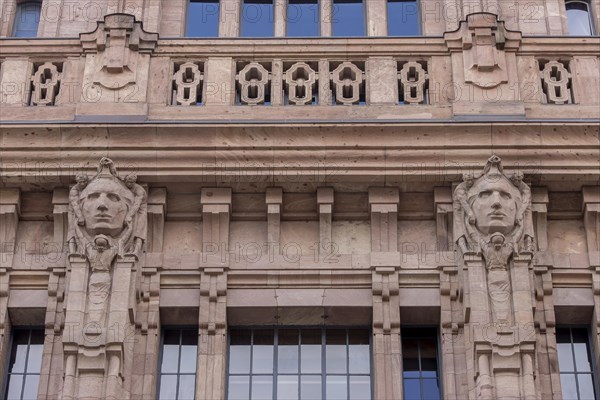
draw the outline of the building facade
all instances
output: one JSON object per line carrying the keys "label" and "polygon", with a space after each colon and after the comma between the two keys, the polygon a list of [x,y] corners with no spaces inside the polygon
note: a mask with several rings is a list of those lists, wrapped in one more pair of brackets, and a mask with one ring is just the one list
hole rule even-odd
{"label": "building facade", "polygon": [[0,355],[1,397],[8,399],[537,399],[600,399],[600,51],[600,0],[287,0],[0,0]]}

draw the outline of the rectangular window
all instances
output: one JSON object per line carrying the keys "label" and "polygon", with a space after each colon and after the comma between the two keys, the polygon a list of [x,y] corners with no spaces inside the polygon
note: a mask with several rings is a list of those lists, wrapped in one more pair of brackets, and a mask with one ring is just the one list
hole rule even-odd
{"label": "rectangular window", "polygon": [[243,3],[241,15],[241,37],[272,37],[274,34],[274,19],[273,0],[243,0]]}
{"label": "rectangular window", "polygon": [[219,0],[191,0],[188,5],[186,29],[186,37],[218,37],[219,27]]}
{"label": "rectangular window", "polygon": [[37,33],[40,20],[42,1],[27,1],[17,3],[17,9],[14,22],[13,37],[20,38],[32,38],[37,37]]}
{"label": "rectangular window", "polygon": [[434,400],[441,399],[440,381],[438,351],[438,333],[436,328],[402,328],[403,377],[404,400]]}
{"label": "rectangular window", "polygon": [[420,18],[418,6],[418,2],[415,0],[388,0],[387,5],[388,36],[415,36],[420,34]]}
{"label": "rectangular window", "polygon": [[596,399],[596,395],[593,368],[591,351],[589,339],[589,331],[585,328],[565,328],[556,328],[557,348],[559,363],[559,368],[563,399],[578,400],[591,400]]}
{"label": "rectangular window", "polygon": [[372,398],[371,373],[370,331],[365,329],[317,328],[277,328],[275,329],[232,329],[229,336],[228,393],[228,400],[271,399],[285,400],[322,399],[342,399],[363,400]]}
{"label": "rectangular window", "polygon": [[333,3],[331,15],[333,30],[333,36],[340,37],[362,36],[366,36],[365,15],[364,2],[361,0],[334,0]]}
{"label": "rectangular window", "polygon": [[287,36],[296,37],[310,37],[319,36],[320,32],[319,5],[318,0],[288,0],[286,17],[287,21]]}
{"label": "rectangular window", "polygon": [[197,360],[198,330],[195,328],[188,328],[184,329],[176,328],[163,329],[162,337],[160,369],[159,384],[159,399],[164,400],[193,400],[195,397],[195,391]]}
{"label": "rectangular window", "polygon": [[25,400],[37,398],[38,387],[41,367],[44,341],[44,329],[14,329],[12,339],[8,369],[5,384],[4,398],[12,400]]}

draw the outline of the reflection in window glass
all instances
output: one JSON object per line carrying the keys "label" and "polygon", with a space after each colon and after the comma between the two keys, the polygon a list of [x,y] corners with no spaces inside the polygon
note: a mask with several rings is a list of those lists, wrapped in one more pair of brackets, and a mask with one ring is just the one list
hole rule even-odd
{"label": "reflection in window glass", "polygon": [[288,0],[286,19],[287,19],[287,36],[296,37],[310,37],[319,36],[320,29],[319,25],[320,21],[319,16],[319,5],[318,0]]}
{"label": "reflection in window glass", "polygon": [[195,397],[198,333],[197,329],[164,329],[162,333],[161,360],[160,366],[159,387],[158,392],[160,400],[193,400]]}
{"label": "reflection in window glass", "polygon": [[272,37],[274,34],[274,21],[273,0],[243,0],[243,4],[241,12],[241,37]]}
{"label": "reflection in window glass", "polygon": [[587,328],[557,328],[556,333],[560,375],[563,399],[582,400],[591,400],[596,399],[594,379],[593,374],[591,350],[589,343],[589,336]]}
{"label": "reflection in window glass", "polygon": [[403,368],[403,378],[404,400],[436,400],[441,399],[440,380],[438,365],[438,349],[437,330],[424,328],[402,328],[402,334]]}
{"label": "reflection in window glass", "polygon": [[17,11],[15,17],[13,33],[13,37],[22,38],[32,38],[37,36],[38,27],[41,13],[41,1],[33,1],[31,2],[22,2],[17,5]]}
{"label": "reflection in window glass", "polygon": [[278,328],[269,330],[263,329],[232,329],[229,334],[228,391],[228,399],[265,399],[296,400],[347,399],[365,400],[371,398],[370,330],[366,329],[329,329],[321,328],[313,329]]}
{"label": "reflection in window glass", "polygon": [[572,36],[588,36],[593,35],[593,30],[592,21],[589,3],[584,1],[574,0],[565,2],[568,24],[569,34]]}
{"label": "reflection in window glass", "polygon": [[219,23],[219,0],[191,0],[188,7],[186,29],[186,37],[218,37]]}
{"label": "reflection in window glass", "polygon": [[11,349],[8,368],[8,372],[6,378],[4,398],[12,400],[25,400],[37,398],[38,387],[41,368],[44,339],[44,331],[40,329],[15,329],[13,332]]}
{"label": "reflection in window glass", "polygon": [[415,36],[420,34],[420,19],[417,0],[388,0],[387,5],[388,31],[388,36]]}
{"label": "reflection in window glass", "polygon": [[334,0],[333,2],[331,15],[333,30],[333,36],[341,37],[360,36],[366,36],[365,21],[365,12],[363,0]]}

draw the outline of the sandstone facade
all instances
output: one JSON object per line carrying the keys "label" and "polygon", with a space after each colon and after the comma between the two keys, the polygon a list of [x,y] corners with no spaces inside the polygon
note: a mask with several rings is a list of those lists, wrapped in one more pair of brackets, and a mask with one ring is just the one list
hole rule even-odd
{"label": "sandstone facade", "polygon": [[[557,348],[557,328],[579,326],[589,329],[593,365],[600,366],[600,38],[568,36],[564,0],[543,0],[530,2],[429,0],[419,2],[423,37],[387,37],[386,2],[365,0],[368,38],[331,38],[331,22],[322,11],[320,38],[285,38],[284,4],[275,3],[274,38],[240,39],[240,3],[235,0],[221,0],[219,39],[184,38],[186,0],[44,1],[37,39],[11,39],[17,0],[0,0],[0,372],[7,377],[13,332],[28,325],[45,329],[37,399],[157,399],[164,327],[187,326],[198,332],[195,399],[219,399],[228,397],[232,327],[356,327],[369,328],[372,399],[404,399],[402,334],[410,327],[428,327],[437,332],[441,392],[444,399],[565,399]],[[589,2],[596,28],[600,27],[600,0]],[[327,12],[332,1],[322,0],[318,6]]]}

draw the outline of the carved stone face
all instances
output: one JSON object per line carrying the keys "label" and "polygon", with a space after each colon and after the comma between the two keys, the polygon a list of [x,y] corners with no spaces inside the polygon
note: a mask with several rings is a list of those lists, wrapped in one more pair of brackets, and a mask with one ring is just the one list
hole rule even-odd
{"label": "carved stone face", "polygon": [[511,232],[515,226],[517,206],[516,192],[510,183],[505,179],[500,179],[483,185],[472,201],[472,208],[476,218],[476,225],[479,231],[485,235],[498,232],[505,235]]}
{"label": "carved stone face", "polygon": [[86,230],[92,235],[104,234],[113,237],[118,236],[124,228],[125,219],[129,206],[129,202],[127,197],[127,193],[119,183],[108,179],[102,179],[93,182],[88,185],[81,195],[82,205],[82,210],[85,221]]}

